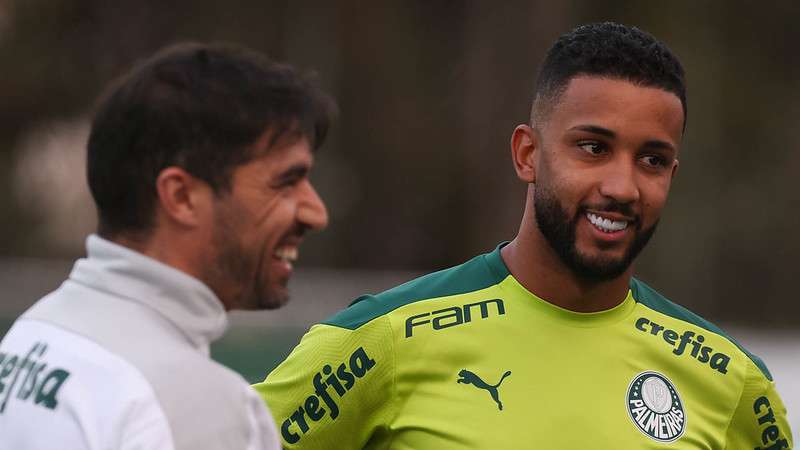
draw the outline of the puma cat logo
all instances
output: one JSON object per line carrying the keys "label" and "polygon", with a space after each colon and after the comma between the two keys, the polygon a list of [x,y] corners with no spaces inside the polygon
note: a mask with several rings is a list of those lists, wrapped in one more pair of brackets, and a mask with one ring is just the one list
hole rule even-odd
{"label": "puma cat logo", "polygon": [[498,383],[494,385],[490,385],[482,380],[479,376],[472,372],[465,369],[462,369],[458,374],[460,378],[457,381],[457,383],[464,384],[471,384],[477,388],[487,390],[490,394],[493,400],[497,403],[499,410],[503,410],[502,402],[500,401],[498,389],[505,378],[511,375],[512,371],[506,371],[503,375]]}

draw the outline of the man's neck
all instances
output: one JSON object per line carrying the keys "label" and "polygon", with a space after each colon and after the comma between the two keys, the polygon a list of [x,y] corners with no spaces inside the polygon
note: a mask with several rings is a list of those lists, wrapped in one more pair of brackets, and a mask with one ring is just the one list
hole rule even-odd
{"label": "man's neck", "polygon": [[517,281],[529,291],[544,300],[562,308],[577,312],[596,312],[610,309],[622,303],[626,297],[632,272],[630,268],[617,278],[600,282],[580,279],[566,266],[543,239],[537,239],[529,233],[525,233],[521,230],[520,234],[510,243],[501,249],[501,257]]}

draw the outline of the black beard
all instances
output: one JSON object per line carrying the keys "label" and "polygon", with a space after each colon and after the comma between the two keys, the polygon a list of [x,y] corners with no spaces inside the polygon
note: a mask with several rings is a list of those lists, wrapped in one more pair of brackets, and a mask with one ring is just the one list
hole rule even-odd
{"label": "black beard", "polygon": [[226,205],[217,209],[214,214],[214,228],[212,234],[212,243],[216,256],[215,261],[207,267],[204,281],[212,287],[216,283],[223,284],[236,283],[242,289],[235,298],[226,300],[237,309],[248,310],[276,309],[288,303],[288,295],[270,288],[269,281],[262,278],[260,263],[268,263],[268,257],[253,252],[242,244],[238,236],[238,231],[234,225],[238,221],[247,220],[241,216],[244,214],[233,205]]}
{"label": "black beard", "polygon": [[[578,252],[575,244],[577,223],[586,211],[585,207],[578,208],[574,217],[570,218],[568,213],[562,208],[558,200],[552,192],[537,185],[534,190],[534,206],[536,219],[539,230],[562,261],[578,278],[591,282],[599,282],[608,281],[618,277],[624,273],[648,242],[654,233],[658,222],[646,229],[641,230],[641,221],[637,220],[629,225],[634,227],[634,239],[624,255],[620,258],[589,257]],[[600,208],[592,208],[598,211],[617,212],[629,216],[633,216],[628,205],[612,201]]]}

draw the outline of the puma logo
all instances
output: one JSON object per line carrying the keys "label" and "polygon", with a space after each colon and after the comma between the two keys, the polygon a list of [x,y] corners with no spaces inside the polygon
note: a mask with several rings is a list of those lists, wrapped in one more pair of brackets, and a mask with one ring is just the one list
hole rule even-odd
{"label": "puma logo", "polygon": [[505,378],[511,375],[512,371],[506,371],[502,376],[499,382],[495,385],[491,385],[485,382],[476,374],[463,368],[458,374],[460,378],[457,381],[457,383],[464,384],[471,384],[477,388],[487,390],[490,394],[493,400],[497,403],[499,410],[503,410],[502,402],[500,401],[498,389]]}

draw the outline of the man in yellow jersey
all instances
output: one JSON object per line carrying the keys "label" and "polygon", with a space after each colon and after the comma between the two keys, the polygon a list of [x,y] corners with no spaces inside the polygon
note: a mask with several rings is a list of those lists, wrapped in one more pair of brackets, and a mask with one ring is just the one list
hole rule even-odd
{"label": "man in yellow jersey", "polygon": [[515,239],[461,265],[420,278],[379,294],[360,297],[348,308],[312,328],[287,359],[256,387],[274,414],[286,448],[311,449],[716,449],[783,449],[793,447],[785,411],[766,366],[712,324],[667,299],[632,276],[632,262],[654,232],[677,168],[686,115],[684,74],[680,63],[665,45],[641,30],[612,23],[584,25],[560,37],[548,52],[538,77],[530,124],[517,126],[510,141],[516,175],[529,186],[522,223]]}

